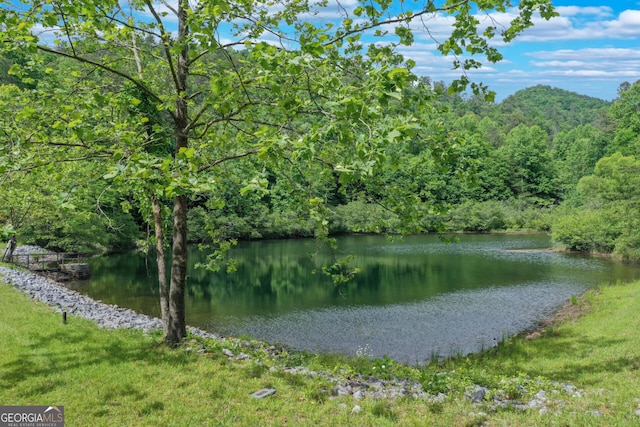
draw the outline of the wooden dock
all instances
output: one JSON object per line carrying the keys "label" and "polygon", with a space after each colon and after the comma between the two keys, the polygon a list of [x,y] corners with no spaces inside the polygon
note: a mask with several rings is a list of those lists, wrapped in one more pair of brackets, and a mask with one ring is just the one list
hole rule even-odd
{"label": "wooden dock", "polygon": [[94,254],[89,253],[69,252],[42,252],[44,253],[16,254],[14,253],[11,259],[7,261],[35,272],[39,273],[55,275],[57,280],[72,279],[85,279],[89,278],[90,274],[89,264],[85,260]]}

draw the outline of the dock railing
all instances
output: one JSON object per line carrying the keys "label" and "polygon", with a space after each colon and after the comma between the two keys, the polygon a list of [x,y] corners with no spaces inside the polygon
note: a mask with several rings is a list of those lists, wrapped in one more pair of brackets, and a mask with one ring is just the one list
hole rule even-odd
{"label": "dock railing", "polygon": [[68,264],[81,264],[94,254],[79,252],[44,252],[42,253],[30,253],[26,254],[18,253],[14,253],[10,259],[4,260],[33,271],[57,271],[61,270],[63,265]]}

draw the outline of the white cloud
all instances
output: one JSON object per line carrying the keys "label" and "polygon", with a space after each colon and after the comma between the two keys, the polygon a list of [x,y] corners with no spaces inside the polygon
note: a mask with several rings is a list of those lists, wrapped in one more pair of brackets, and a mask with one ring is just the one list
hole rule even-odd
{"label": "white cloud", "polygon": [[[610,8],[606,7],[600,8],[582,8],[573,6],[557,8],[561,15],[546,21],[539,17],[534,19],[534,26],[524,32],[523,36],[518,39],[522,41],[533,42],[608,39],[633,39],[640,36],[640,10],[624,10],[614,19],[603,19],[610,14]],[[586,15],[590,19],[583,19]],[[595,9],[603,9],[599,11]]]}
{"label": "white cloud", "polygon": [[607,34],[611,36],[611,38],[630,38],[640,36],[640,10],[626,10],[620,14],[617,20],[603,22],[603,27]]}
{"label": "white cloud", "polygon": [[441,57],[439,53],[436,51],[437,47],[434,43],[426,42],[428,43],[418,42],[420,41],[414,43],[409,46],[401,46],[396,50],[403,54],[410,55],[418,53],[427,52],[433,52],[437,54],[437,55]]}
{"label": "white cloud", "polygon": [[640,49],[606,47],[604,48],[565,49],[550,51],[541,51],[526,53],[526,55],[536,58],[566,60],[585,60],[600,61],[607,60],[626,61],[631,60],[635,61],[640,59]]}
{"label": "white cloud", "polygon": [[604,17],[613,15],[613,9],[608,6],[594,6],[590,7],[570,6],[559,6],[555,8],[558,13],[562,16],[594,15]]}
{"label": "white cloud", "polygon": [[601,48],[567,49],[532,52],[525,54],[535,59],[528,64],[515,69],[505,70],[492,76],[492,86],[496,88],[505,87],[512,91],[517,88],[522,88],[536,84],[546,84],[606,99],[611,99],[615,97],[615,90],[622,81],[635,81],[640,79],[640,49],[606,47]]}
{"label": "white cloud", "polygon": [[570,68],[587,66],[588,63],[583,61],[577,61],[548,61],[544,62],[540,61],[540,62],[535,61],[531,63],[533,66],[540,67],[554,67],[565,68],[570,67]]}
{"label": "white cloud", "polygon": [[640,76],[640,72],[633,70],[567,70],[563,72],[558,70],[551,70],[546,72],[547,74],[551,74],[570,77],[605,77],[609,78],[613,77],[620,78],[625,78],[629,77]]}
{"label": "white cloud", "polygon": [[640,50],[624,48],[585,48],[587,49],[547,51],[531,53],[528,55],[545,60],[530,62],[534,69],[533,73],[543,75],[561,77],[567,79],[592,79],[609,80],[617,82],[624,80],[635,80],[640,78]]}

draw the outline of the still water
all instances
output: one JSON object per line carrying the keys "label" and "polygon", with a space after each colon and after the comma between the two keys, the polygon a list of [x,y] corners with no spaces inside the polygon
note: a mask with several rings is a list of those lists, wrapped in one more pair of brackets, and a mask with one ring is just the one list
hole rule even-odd
{"label": "still water", "polygon": [[[549,250],[550,241],[547,235],[462,235],[457,243],[444,243],[434,236],[411,236],[395,241],[379,236],[352,236],[339,238],[339,251],[355,255],[354,264],[362,270],[353,282],[336,287],[325,275],[313,273],[330,260],[327,249],[314,240],[284,240],[241,242],[231,253],[237,264],[237,272],[229,274],[190,267],[186,303],[188,324],[225,335],[244,334],[306,350],[381,357],[385,355],[407,363],[421,363],[433,357],[474,352],[493,346],[505,337],[532,327],[569,299],[599,284],[640,279],[640,267],[582,255],[556,253]],[[155,257],[132,253],[100,257],[91,261],[92,279],[70,285],[95,299],[159,316]],[[190,265],[204,261],[205,255],[194,247],[190,254]]]}

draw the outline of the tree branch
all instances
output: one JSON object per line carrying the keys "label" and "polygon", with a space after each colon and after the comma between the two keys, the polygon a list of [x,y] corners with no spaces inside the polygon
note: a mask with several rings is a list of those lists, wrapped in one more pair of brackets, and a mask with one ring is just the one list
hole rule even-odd
{"label": "tree branch", "polygon": [[[370,24],[347,31],[339,36],[325,42],[322,46],[329,46],[354,34],[359,34],[371,29],[386,25],[400,23],[406,23],[411,22],[415,19],[421,17],[426,14],[449,11],[457,8],[469,2],[469,0],[462,0],[457,3],[449,6],[430,9],[431,8],[426,8],[409,16],[392,18],[383,21],[371,22]],[[430,2],[427,4],[431,5],[434,4]]]}
{"label": "tree branch", "polygon": [[50,161],[27,167],[21,167],[11,170],[17,172],[27,172],[41,167],[48,166],[64,162],[65,163],[96,159],[103,158],[111,157],[112,155],[110,152],[105,154],[96,154],[84,156],[73,158],[67,158],[57,159]]}
{"label": "tree branch", "polygon": [[257,147],[245,152],[223,157],[213,162],[198,169],[199,173],[210,169],[218,165],[227,161],[234,160],[250,156],[257,153],[263,147]]}
{"label": "tree branch", "polygon": [[180,85],[177,74],[177,70],[172,58],[170,50],[170,37],[166,31],[163,23],[161,18],[158,14],[150,0],[146,0],[147,6],[158,24],[160,30],[162,43],[165,54],[174,83],[177,92],[179,92]]}
{"label": "tree branch", "polygon": [[124,72],[115,69],[109,66],[81,56],[67,53],[59,50],[53,49],[45,45],[37,45],[39,50],[78,61],[87,64],[91,65],[119,76],[132,83],[149,96],[159,103],[164,102],[160,98],[140,81]]}

